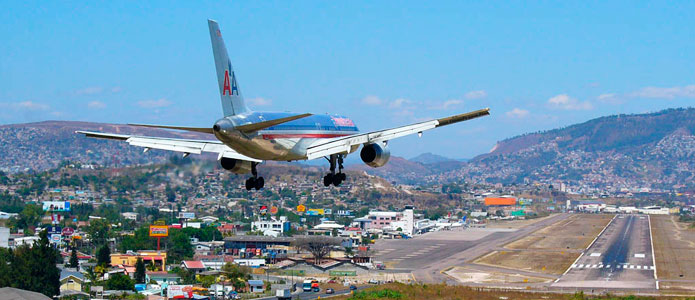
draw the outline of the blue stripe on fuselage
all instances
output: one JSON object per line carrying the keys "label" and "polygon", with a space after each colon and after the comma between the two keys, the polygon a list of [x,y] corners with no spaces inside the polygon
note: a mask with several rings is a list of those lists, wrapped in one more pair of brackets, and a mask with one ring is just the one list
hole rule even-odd
{"label": "blue stripe on fuselage", "polygon": [[[358,132],[358,129],[351,120],[346,117],[337,115],[312,115],[307,117],[281,124],[267,128],[263,131],[304,131],[308,130],[329,131],[345,131]],[[245,122],[249,122],[256,123],[296,115],[298,115],[293,113],[273,112],[252,112],[243,116],[237,116]],[[335,119],[340,119],[347,120],[353,123],[353,126],[338,126],[334,120]]]}

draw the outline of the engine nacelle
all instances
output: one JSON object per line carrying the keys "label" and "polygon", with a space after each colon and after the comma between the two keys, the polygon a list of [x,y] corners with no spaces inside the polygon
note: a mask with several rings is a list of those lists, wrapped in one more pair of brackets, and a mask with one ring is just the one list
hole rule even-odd
{"label": "engine nacelle", "polygon": [[386,146],[382,146],[378,144],[365,144],[360,152],[360,156],[363,162],[369,166],[376,168],[376,167],[380,167],[386,164],[390,158],[390,150]]}
{"label": "engine nacelle", "polygon": [[237,174],[245,174],[251,172],[252,168],[252,162],[223,157],[220,161],[221,166],[226,170],[230,171]]}

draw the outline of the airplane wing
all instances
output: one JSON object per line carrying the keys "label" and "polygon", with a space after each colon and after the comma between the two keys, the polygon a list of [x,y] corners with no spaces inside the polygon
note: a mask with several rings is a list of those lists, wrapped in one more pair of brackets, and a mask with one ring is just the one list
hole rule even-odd
{"label": "airplane wing", "polygon": [[365,133],[356,134],[327,140],[319,140],[307,148],[307,159],[310,160],[334,154],[349,153],[352,148],[363,144],[367,144],[383,142],[400,137],[416,133],[420,134],[424,131],[451,124],[484,116],[489,115],[489,108],[485,108],[467,113],[452,116],[389,129]]}
{"label": "airplane wing", "polygon": [[121,140],[126,142],[133,146],[144,147],[146,152],[150,149],[157,149],[181,152],[186,156],[190,154],[200,154],[205,152],[218,154],[218,160],[223,157],[254,162],[261,162],[263,161],[240,154],[221,142],[209,140],[192,140],[171,138],[139,136],[107,133],[84,131],[76,131],[76,133],[83,134],[88,137]]}

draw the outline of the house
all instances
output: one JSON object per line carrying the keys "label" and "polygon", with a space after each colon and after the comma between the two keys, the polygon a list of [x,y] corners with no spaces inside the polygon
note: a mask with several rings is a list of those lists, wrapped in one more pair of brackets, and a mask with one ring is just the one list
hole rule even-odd
{"label": "house", "polygon": [[200,221],[207,225],[217,222],[218,222],[219,218],[212,216],[206,216],[199,218]]}
{"label": "house", "polygon": [[261,280],[248,280],[249,290],[250,292],[255,293],[260,293],[264,292],[264,282]]}
{"label": "house", "polygon": [[81,292],[83,283],[85,282],[85,278],[83,274],[79,272],[74,271],[70,271],[66,269],[62,269],[60,276],[60,290],[62,294],[65,291],[76,291]]}
{"label": "house", "polygon": [[184,268],[194,273],[198,273],[202,272],[206,270],[206,268],[203,262],[199,260],[196,261],[183,261],[181,265],[183,269]]}
{"label": "house", "polygon": [[149,282],[153,280],[158,283],[156,284],[162,285],[166,283],[167,285],[172,284],[177,284],[180,282],[180,278],[177,274],[169,273],[165,272],[167,271],[161,271],[157,272],[146,272],[146,282]]}
{"label": "house", "polygon": [[140,258],[147,264],[152,264],[159,270],[163,270],[166,263],[167,254],[165,251],[147,250],[141,250],[137,252],[129,251],[124,254],[120,253],[115,253],[111,254],[111,260],[110,264],[113,265],[135,266],[138,258]]}

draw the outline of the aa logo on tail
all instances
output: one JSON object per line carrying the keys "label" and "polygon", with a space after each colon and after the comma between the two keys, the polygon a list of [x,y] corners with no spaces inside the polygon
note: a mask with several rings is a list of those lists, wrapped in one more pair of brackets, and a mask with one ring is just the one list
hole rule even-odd
{"label": "aa logo on tail", "polygon": [[[234,72],[232,72],[232,77],[230,82],[229,74],[229,70],[231,70],[231,63],[229,67],[227,70],[225,70],[224,78],[223,95],[227,95],[227,92],[229,92],[229,95],[235,95],[235,91],[237,96],[239,95],[238,90],[237,83],[236,81]],[[230,88],[230,84],[231,82],[231,86]]]}

